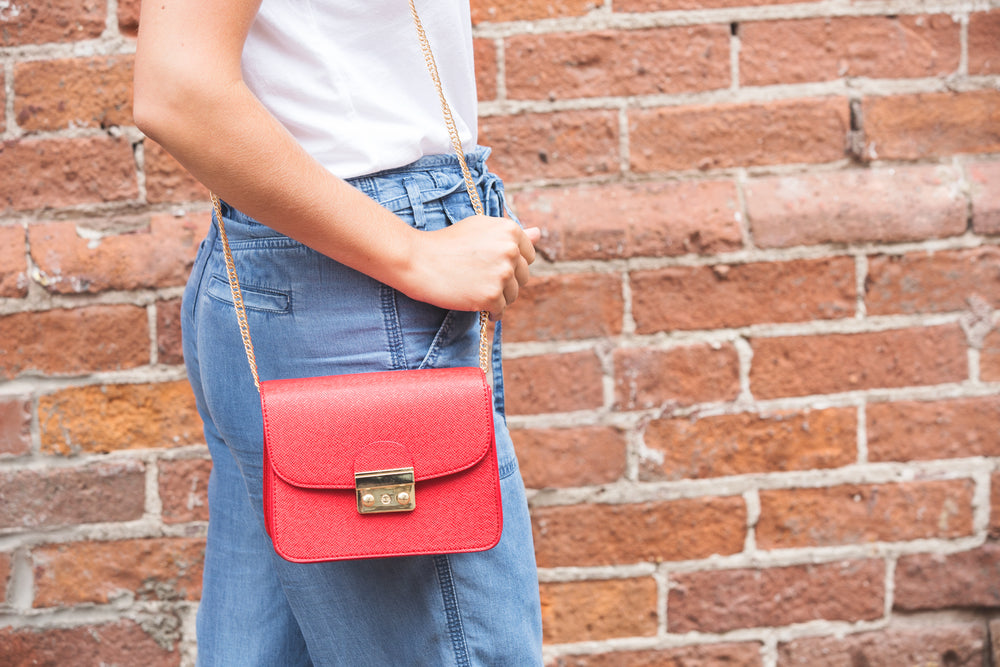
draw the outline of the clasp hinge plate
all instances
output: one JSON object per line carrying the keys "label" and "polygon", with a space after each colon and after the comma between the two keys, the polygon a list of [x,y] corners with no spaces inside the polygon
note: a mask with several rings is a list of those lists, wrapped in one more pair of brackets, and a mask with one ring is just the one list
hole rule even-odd
{"label": "clasp hinge plate", "polygon": [[355,473],[355,484],[358,510],[360,514],[369,514],[389,512],[406,512],[415,510],[414,471],[412,467]]}

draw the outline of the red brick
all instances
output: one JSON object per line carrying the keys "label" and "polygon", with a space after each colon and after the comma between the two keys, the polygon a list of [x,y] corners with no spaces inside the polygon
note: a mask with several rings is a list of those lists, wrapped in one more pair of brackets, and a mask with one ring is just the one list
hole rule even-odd
{"label": "red brick", "polygon": [[516,305],[505,315],[503,330],[505,341],[542,341],[615,336],[621,332],[624,309],[621,275],[617,274],[563,274],[535,277],[520,291]]}
{"label": "red brick", "polygon": [[30,139],[8,141],[0,147],[0,170],[5,176],[0,182],[0,202],[5,202],[3,210],[22,210],[38,208],[50,208],[135,199],[138,195],[137,176],[131,147],[127,139],[106,137]]}
{"label": "red brick", "polygon": [[739,392],[738,361],[735,349],[729,344],[714,347],[709,344],[695,344],[665,350],[643,349],[620,349],[615,351],[615,407],[620,410],[643,409],[681,405],[710,401],[733,400]]}
{"label": "red brick", "polygon": [[503,364],[505,377],[506,407],[510,413],[519,415],[592,409],[603,406],[602,371],[600,361],[593,352],[576,352],[564,354],[554,354],[505,360]]}
{"label": "red brick", "polygon": [[868,98],[862,102],[863,123],[866,139],[866,154],[871,158],[908,160],[961,153],[987,153],[1000,151],[1000,90],[982,90],[959,93],[934,93]]}
{"label": "red brick", "polygon": [[208,520],[207,488],[212,465],[211,460],[201,459],[185,459],[183,460],[161,460],[158,465],[158,483],[162,509],[162,516],[164,523],[169,524]]}
{"label": "red brick", "polygon": [[132,124],[131,87],[133,72],[133,55],[118,55],[65,59],[32,61],[16,64],[14,68],[14,114],[19,127],[29,131],[42,130],[55,130],[80,127],[106,127]]}
{"label": "red brick", "polygon": [[986,667],[982,657],[987,640],[982,622],[960,623],[936,620],[923,627],[900,627],[844,636],[803,637],[778,644],[778,667],[813,667],[820,664],[826,667],[845,667],[910,665],[914,666],[951,665],[966,667]]}
{"label": "red brick", "polygon": [[987,12],[974,12],[969,15],[968,40],[968,69],[970,74],[977,75],[1000,74],[1000,42],[997,38],[1000,33],[1000,10],[994,10]]}
{"label": "red brick", "polygon": [[979,298],[989,303],[1000,303],[1000,248],[987,246],[975,249],[902,255],[879,255],[869,259],[865,302],[868,315],[961,311],[967,309],[970,299]]}
{"label": "red brick", "polygon": [[590,427],[539,429],[515,429],[512,433],[524,482],[528,488],[556,488],[585,486],[615,482],[625,474],[627,444],[623,432],[615,427],[594,426]]}
{"label": "red brick", "polygon": [[472,0],[471,5],[472,20],[474,24],[486,22],[500,22],[522,20],[532,20],[563,17],[581,16],[603,5],[603,0]]}
{"label": "red brick", "polygon": [[202,564],[204,560],[204,538],[161,538],[94,542],[78,542],[37,547],[31,552],[35,589],[34,607],[48,607],[71,606],[85,603],[108,604],[127,592],[139,600],[199,600],[201,595]]}
{"label": "red brick", "polygon": [[12,558],[10,554],[4,553],[0,553],[0,607],[6,606],[7,594],[12,568]]}
{"label": "red brick", "polygon": [[181,656],[178,650],[161,646],[155,637],[130,620],[124,620],[113,623],[71,628],[0,628],[0,662],[8,667],[15,667],[71,665],[141,665],[149,667],[172,667],[180,665]]}
{"label": "red brick", "polygon": [[74,309],[19,313],[0,317],[0,378],[12,378],[27,372],[38,372],[50,375],[71,375],[136,367],[149,362],[149,334],[145,308],[128,305],[98,305]]}
{"label": "red brick", "polygon": [[967,203],[960,193],[960,175],[955,168],[942,166],[922,166],[885,169],[854,169],[827,173],[764,177],[751,180],[745,189],[749,222],[755,243],[762,247],[782,247],[828,243],[891,242],[920,240],[958,235],[966,231]]}
{"label": "red brick", "polygon": [[678,170],[724,168],[792,163],[821,163],[844,158],[844,142],[849,126],[847,101],[842,98],[830,97],[817,99],[802,99],[732,105],[690,106],[635,110],[630,112],[631,169],[638,172],[654,172]]}
{"label": "red brick", "polygon": [[542,227],[542,237],[536,247],[543,256],[553,261],[591,259],[674,256],[690,253],[709,254],[739,249],[742,245],[741,232],[737,218],[738,202],[734,183],[726,181],[686,181],[634,184],[615,184],[531,190],[515,195],[516,210],[525,223]]}
{"label": "red brick", "polygon": [[687,479],[769,472],[830,468],[848,465],[856,461],[856,411],[852,408],[833,408],[801,413],[787,412],[763,415],[751,414],[724,415],[700,418],[680,418],[653,420],[644,433],[645,446],[654,453],[644,458],[640,470],[640,479],[644,481]]}
{"label": "red brick", "polygon": [[854,259],[842,258],[692,267],[676,267],[632,273],[633,314],[637,333],[645,334],[663,331],[740,327],[758,323],[807,321],[851,317],[855,310]]}
{"label": "red brick", "polygon": [[26,296],[28,283],[25,244],[25,232],[21,225],[0,227],[0,297],[19,298]]}
{"label": "red brick", "polygon": [[171,156],[159,145],[147,138],[144,142],[144,170],[146,177],[147,200],[151,203],[199,201],[206,201],[210,198],[209,191],[191,175]]}
{"label": "red brick", "polygon": [[866,409],[869,460],[874,461],[895,461],[928,460],[982,456],[1000,456],[1000,441],[996,437],[996,426],[1000,421],[1000,396],[977,397],[937,401],[913,401],[869,404]]}
{"label": "red brick", "polygon": [[983,162],[970,164],[968,168],[970,178],[973,226],[974,231],[981,234],[1000,234],[1000,163]]}
{"label": "red brick", "polygon": [[101,35],[105,27],[106,5],[105,0],[42,0],[28,3],[6,3],[0,11],[0,21],[4,25],[0,33],[0,48],[28,44],[41,44],[47,42],[63,42],[92,39]]}
{"label": "red brick", "polygon": [[0,471],[0,486],[4,493],[4,502],[0,504],[0,527],[33,529],[89,523],[129,521],[141,518],[144,512],[145,474],[143,463],[136,461],[123,461],[70,468]]}
{"label": "red brick", "polygon": [[7,455],[19,456],[29,453],[31,444],[31,404],[29,399],[16,397],[0,398],[0,457]]}
{"label": "red brick", "polygon": [[988,627],[988,635],[990,642],[990,646],[989,655],[992,660],[989,664],[994,666],[1000,664],[1000,642],[992,639],[1000,636],[1000,618],[989,620]]}
{"label": "red brick", "polygon": [[958,326],[943,326],[851,334],[838,334],[752,339],[753,357],[750,375],[750,390],[757,399],[832,393],[879,388],[927,385],[961,381],[967,378],[968,368],[965,337]]}
{"label": "red brick", "polygon": [[520,182],[541,179],[573,178],[611,174],[620,172],[619,155],[619,131],[616,111],[587,110],[546,113],[530,113],[511,116],[486,116],[479,119],[480,143],[494,147],[491,167],[508,182]]}
{"label": "red brick", "polygon": [[508,97],[512,99],[555,99],[680,93],[725,88],[730,84],[729,48],[730,36],[728,25],[700,25],[625,31],[606,31],[583,33],[552,33],[540,35],[519,35],[507,39],[505,52],[508,64],[506,75]]}
{"label": "red brick", "polygon": [[476,74],[476,81],[478,100],[483,101],[496,99],[498,95],[498,68],[496,44],[493,40],[485,39],[475,39],[473,43]]}
{"label": "red brick", "polygon": [[799,0],[615,0],[613,7],[615,12],[644,12],[682,10],[695,10],[715,8],[742,7],[770,5],[778,5],[799,2]]}
{"label": "red brick", "polygon": [[894,608],[907,611],[940,609],[950,607],[1000,607],[1000,543],[987,543],[977,549],[945,555],[939,554],[918,554],[902,556],[897,563],[895,574]]}
{"label": "red brick", "polygon": [[727,555],[742,552],[746,535],[747,513],[743,498],[737,497],[707,497],[623,505],[590,504],[586,505],[535,507],[532,511],[536,557],[540,567],[578,567],[702,559],[714,554]]}
{"label": "red brick", "polygon": [[739,628],[779,626],[816,620],[849,621],[872,620],[882,617],[883,612],[885,565],[882,560],[864,560],[774,568],[706,571],[677,574],[671,577],[671,588],[668,598],[668,630],[672,633],[696,631],[705,632],[723,632]]}
{"label": "red brick", "polygon": [[98,453],[132,449],[175,447],[203,442],[202,428],[189,385],[185,380],[154,384],[130,384],[91,386],[66,389],[41,397],[38,409],[42,453],[73,455],[83,452]]}
{"label": "red brick", "polygon": [[757,527],[757,545],[763,549],[770,549],[902,541],[930,538],[946,539],[972,535],[972,499],[975,485],[969,480],[921,481],[891,484],[844,485],[821,488],[766,490],[760,492],[761,512]]}
{"label": "red brick", "polygon": [[109,290],[151,289],[184,285],[199,245],[210,223],[210,214],[206,212],[181,218],[166,214],[152,216],[148,225],[136,232],[105,236],[99,240],[89,240],[79,233],[82,222],[55,222],[32,225],[28,230],[32,259],[46,278],[47,290],[58,293],[93,293]]}
{"label": "red brick", "polygon": [[138,32],[140,9],[140,0],[118,0],[118,5],[117,14],[119,31],[123,34],[130,37],[135,37]]}
{"label": "red brick", "polygon": [[991,382],[1000,380],[1000,329],[992,329],[985,338],[980,353],[980,374],[983,381]]}
{"label": "red brick", "polygon": [[745,667],[762,667],[759,643],[741,643],[702,644],[658,650],[638,651],[619,651],[588,655],[560,656],[550,663],[552,667],[695,667],[704,666]]}
{"label": "red brick", "polygon": [[1000,537],[1000,473],[996,473],[991,476],[990,481],[991,492],[990,497],[990,511],[989,533],[990,537],[995,539]]}
{"label": "red brick", "polygon": [[848,77],[891,78],[943,76],[957,71],[961,51],[959,22],[948,15],[928,15],[822,18],[774,21],[753,21],[739,24],[740,50],[740,76],[742,85],[766,85],[830,80]]}
{"label": "red brick", "polygon": [[181,299],[157,302],[157,340],[158,360],[159,364],[176,365],[183,364],[183,356],[181,332]]}
{"label": "red brick", "polygon": [[550,644],[600,640],[620,637],[653,636],[657,630],[657,583],[651,578],[636,579],[597,580],[540,584],[543,640]]}

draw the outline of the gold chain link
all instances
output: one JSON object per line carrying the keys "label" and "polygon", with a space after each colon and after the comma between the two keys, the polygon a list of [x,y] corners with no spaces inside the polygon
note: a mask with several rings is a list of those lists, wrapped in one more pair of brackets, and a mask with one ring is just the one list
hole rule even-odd
{"label": "gold chain link", "polygon": [[[408,0],[416,31],[428,70],[436,89],[452,145],[460,164],[466,189],[476,215],[484,215],[484,209],[465,157],[459,134],[449,105],[446,99],[434,57],[425,31],[419,17],[413,0]],[[255,387],[260,391],[260,381],[240,286],[224,224],[219,197],[212,192],[212,204],[218,222],[230,286],[240,331]],[[488,338],[488,311],[480,311],[479,316],[480,337],[479,354],[479,365],[485,375],[489,378],[490,360]]]}

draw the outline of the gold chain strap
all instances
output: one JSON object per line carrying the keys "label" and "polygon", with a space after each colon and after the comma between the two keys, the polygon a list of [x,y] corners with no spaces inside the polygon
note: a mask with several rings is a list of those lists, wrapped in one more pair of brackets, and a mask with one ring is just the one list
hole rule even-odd
{"label": "gold chain strap", "polygon": [[[456,124],[445,96],[435,60],[425,31],[422,25],[413,0],[408,0],[415,27],[428,71],[432,79],[439,97],[444,118],[453,147],[460,164],[466,189],[470,198],[473,208],[477,215],[484,215],[484,210],[474,181],[467,163]],[[223,220],[220,199],[212,192],[212,205],[218,222],[233,301],[244,346],[254,384],[259,392],[260,381],[240,286]],[[480,337],[479,354],[479,366],[488,378],[489,373],[488,312],[482,310],[479,314]]]}

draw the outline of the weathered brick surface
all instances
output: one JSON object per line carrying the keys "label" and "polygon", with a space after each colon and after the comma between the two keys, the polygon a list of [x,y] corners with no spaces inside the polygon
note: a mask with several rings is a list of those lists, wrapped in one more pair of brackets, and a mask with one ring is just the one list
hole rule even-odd
{"label": "weathered brick surface", "polygon": [[778,667],[812,667],[816,665],[827,667],[856,667],[860,665],[961,665],[965,667],[987,667],[983,661],[984,647],[987,642],[984,624],[977,622],[936,622],[925,627],[893,627],[883,630],[837,637],[805,637],[778,644]]}
{"label": "weathered brick surface", "polygon": [[984,339],[981,351],[980,360],[980,371],[981,379],[985,381],[996,381],[1000,380],[1000,329],[992,329]]}
{"label": "weathered brick surface", "polygon": [[883,616],[885,565],[880,559],[775,568],[705,571],[678,574],[671,577],[671,587],[667,604],[668,630],[673,633],[693,631],[722,632],[739,628],[780,626],[820,619],[839,621],[873,620]]}
{"label": "weathered brick surface", "polygon": [[91,386],[66,389],[41,397],[38,409],[41,444],[42,451],[50,454],[71,455],[83,452],[98,453],[131,449],[173,447],[203,442],[201,422],[196,410],[190,387],[186,381],[151,384],[128,384]]}
{"label": "weathered brick surface", "polygon": [[696,645],[659,650],[641,651],[620,651],[591,655],[561,656],[549,664],[553,667],[696,667],[700,665],[723,665],[727,667],[762,667],[759,643],[725,643],[709,645]]}
{"label": "weathered brick surface", "polygon": [[14,68],[14,113],[18,126],[26,130],[56,130],[71,127],[106,127],[132,124],[131,87],[133,72],[133,56],[97,56],[82,58],[31,61],[17,64]]}
{"label": "weathered brick surface", "polygon": [[865,170],[853,169],[836,172],[766,177],[751,180],[745,190],[749,222],[755,243],[762,247],[781,247],[830,243],[891,242],[945,237],[963,234],[966,228],[967,204],[959,189],[960,174],[956,168],[941,166],[924,166]]}
{"label": "weathered brick surface", "polygon": [[140,600],[199,600],[201,593],[202,563],[204,559],[204,540],[200,538],[163,538],[153,539],[122,540],[107,542],[77,542],[39,547],[31,551],[35,589],[33,607],[48,607],[69,606],[86,603],[106,604],[127,593]]}
{"label": "weathered brick surface", "polygon": [[824,259],[694,267],[672,267],[658,270],[632,272],[631,279],[633,300],[632,311],[637,333],[644,334],[685,329],[709,329],[746,326],[759,323],[804,321],[850,317],[855,310],[854,261],[848,257]]}
{"label": "weathered brick surface", "polygon": [[611,259],[644,256],[668,256],[692,253],[705,254],[737,249],[743,244],[737,219],[737,193],[733,183],[722,181],[666,182],[529,190],[515,195],[516,210],[524,223],[542,226],[542,237],[537,246],[542,255],[551,260]]}
{"label": "weathered brick surface", "polygon": [[183,364],[183,356],[181,332],[181,299],[174,299],[157,303],[157,346],[158,360],[159,364],[178,365]]}
{"label": "weathered brick surface", "polygon": [[720,168],[788,163],[810,163],[834,161],[844,157],[844,138],[849,126],[847,100],[832,97],[817,99],[801,99],[731,105],[671,107],[630,111],[631,169],[640,172]]}
{"label": "weathered brick surface", "polygon": [[0,180],[0,213],[6,211],[120,201],[137,198],[138,192],[136,169],[130,144],[123,138],[92,137],[88,138],[31,139],[9,141],[0,146],[0,172],[6,175]]}
{"label": "weathered brick surface", "polygon": [[473,24],[485,22],[499,22],[523,20],[532,20],[586,15],[589,11],[602,6],[601,0],[510,0],[502,2],[497,2],[493,0],[472,0],[471,7]]}
{"label": "weathered brick surface", "polygon": [[596,426],[558,429],[517,429],[512,432],[523,481],[528,488],[558,488],[584,486],[614,482],[624,476],[626,461],[626,440],[623,432],[617,428]]}
{"label": "weathered brick surface", "polygon": [[637,348],[616,350],[614,355],[615,373],[615,407],[622,410],[639,409],[734,399],[739,394],[738,360],[735,349],[730,345],[695,344],[663,350]]}
{"label": "weathered brick surface", "polygon": [[65,42],[92,39],[101,35],[105,26],[106,4],[105,0],[42,0],[37,2],[13,4],[5,4],[0,11],[0,20],[3,24],[3,28],[0,32],[0,47],[6,47],[49,42]]}
{"label": "weathered brick surface", "polygon": [[[0,663],[10,667],[73,665],[142,665],[150,667],[173,667],[181,664],[181,653],[175,648],[161,646],[154,636],[132,621],[124,620],[113,623],[69,628],[0,628]],[[177,623],[177,618],[169,617],[168,623]]]}
{"label": "weathered brick surface", "polygon": [[162,507],[162,516],[164,523],[171,524],[208,520],[207,486],[212,465],[210,460],[201,459],[162,460],[158,464],[158,489]]}
{"label": "weathered brick surface", "polygon": [[131,368],[149,363],[149,334],[145,308],[128,305],[97,305],[73,309],[18,313],[0,317],[0,378],[9,379],[25,373],[39,372],[51,375],[69,375],[99,371]]}
{"label": "weathered brick surface", "polygon": [[866,152],[871,158],[908,160],[960,153],[983,153],[1000,151],[1000,91],[985,90],[959,93],[932,93],[866,98],[862,103],[866,141]]}
{"label": "weathered brick surface", "polygon": [[975,232],[982,234],[1000,234],[1000,163],[994,162],[971,163],[968,168],[972,205],[973,228]]}
{"label": "weathered brick surface", "polygon": [[1000,473],[996,473],[991,476],[990,481],[990,488],[989,531],[990,537],[995,538],[1000,538]]}
{"label": "weathered brick surface", "polygon": [[0,457],[7,455],[17,456],[26,454],[30,451],[31,441],[31,402],[25,397],[2,397],[0,401]]}
{"label": "weathered brick surface", "polygon": [[537,561],[540,567],[605,565],[684,560],[704,558],[712,554],[733,554],[742,550],[746,533],[746,507],[741,497],[702,497],[704,498],[624,505],[587,505],[536,507],[532,512]]}
{"label": "weathered brick surface", "polygon": [[767,85],[829,80],[844,77],[892,78],[942,76],[957,71],[961,50],[959,21],[946,14],[897,16],[821,18],[775,21],[753,21],[740,24],[740,76],[742,85]]}
{"label": "weathered brick surface", "polygon": [[140,4],[140,0],[118,0],[117,16],[119,29],[123,34],[133,37],[137,35],[139,22]]}
{"label": "weathered brick surface", "polygon": [[647,480],[700,478],[753,473],[832,468],[851,464],[857,459],[856,430],[856,411],[852,408],[833,408],[802,413],[782,413],[762,415],[744,413],[708,417],[662,419],[651,421],[644,434],[644,443],[653,454],[644,458],[640,468],[640,479]]}
{"label": "weathered brick surface", "polygon": [[106,290],[130,290],[184,285],[200,243],[210,223],[210,215],[206,212],[180,218],[170,215],[153,215],[147,227],[137,232],[106,236],[97,241],[84,238],[78,231],[86,222],[56,222],[33,225],[28,229],[32,260],[46,277],[46,289],[59,293],[100,292]]}
{"label": "weathered brick surface", "polygon": [[111,463],[102,463],[73,468],[0,471],[0,528],[25,528],[29,529],[101,522],[128,521],[140,518],[144,513],[145,481],[144,465],[139,460]]}
{"label": "weathered brick surface", "polygon": [[601,274],[565,274],[533,278],[520,292],[515,307],[505,314],[503,332],[505,341],[542,341],[615,336],[621,332],[623,315],[622,279],[618,273]]}
{"label": "weathered brick surface", "polygon": [[510,182],[606,175],[619,173],[619,134],[616,114],[612,111],[587,110],[546,113],[534,113],[512,116],[491,116],[480,118],[480,142],[495,148],[490,167]]}
{"label": "weathered brick surface", "polygon": [[766,490],[760,492],[761,513],[757,526],[757,545],[763,549],[773,549],[844,544],[862,544],[879,541],[904,541],[925,538],[951,538],[972,535],[972,500],[974,485],[970,480],[959,479],[942,481],[921,481],[892,484],[852,484],[821,488]]}
{"label": "weathered brick surface", "polygon": [[820,394],[876,388],[934,384],[961,381],[968,375],[965,337],[957,326],[944,326],[865,333],[752,339],[754,354],[750,374],[750,390],[758,398]]}
{"label": "weathered brick surface", "polygon": [[[599,359],[591,352],[577,352],[564,354],[554,354],[505,360],[503,366],[504,370],[507,410],[513,414],[532,414],[581,410],[597,408],[603,404],[602,373]],[[567,387],[574,387],[575,391],[566,391]]]}
{"label": "weathered brick surface", "polygon": [[477,96],[480,101],[494,100],[498,94],[497,78],[498,74],[497,48],[494,40],[477,39],[473,42],[476,71],[476,78]]}
{"label": "weathered brick surface", "polygon": [[507,58],[522,65],[511,69],[507,77],[508,97],[512,99],[560,99],[584,97],[623,96],[665,93],[679,93],[724,88],[730,84],[729,49],[729,27],[721,25],[580,33],[562,33],[538,35],[521,35],[509,38],[505,42]]}
{"label": "weathered brick surface", "polygon": [[991,304],[1000,304],[1000,248],[988,246],[968,250],[901,255],[881,255],[869,258],[865,300],[867,312],[872,315],[884,314],[959,311],[969,307],[970,300],[979,299]]}
{"label": "weathered brick surface", "polygon": [[615,12],[644,12],[682,10],[693,10],[713,8],[740,7],[790,3],[798,0],[616,0],[613,6]]}
{"label": "weathered brick surface", "polygon": [[209,191],[189,173],[171,156],[161,147],[150,139],[145,139],[143,143],[144,169],[146,176],[147,199],[150,203],[204,201],[209,200]]}
{"label": "weathered brick surface", "polygon": [[542,583],[541,588],[543,641],[555,643],[608,639],[618,637],[653,636],[657,629],[657,616],[656,612],[657,584],[652,578],[642,578],[556,583]]}
{"label": "weathered brick surface", "polygon": [[995,638],[1000,637],[1000,618],[992,619],[988,624],[988,635],[990,643],[990,648],[989,655],[992,660],[990,664],[995,665],[1000,664],[1000,643]]}
{"label": "weathered brick surface", "polygon": [[1000,543],[987,543],[977,549],[945,555],[935,554],[919,554],[902,556],[897,563],[895,577],[894,607],[903,610],[918,610],[939,609],[945,607],[985,607],[1000,608]]}
{"label": "weathered brick surface", "polygon": [[983,75],[1000,73],[1000,42],[996,39],[1000,31],[1000,9],[991,11],[971,13],[969,17],[968,40],[968,66],[970,74],[976,74]]}
{"label": "weathered brick surface", "polygon": [[27,293],[28,284],[25,245],[25,230],[19,225],[4,227],[0,227],[0,298],[15,298],[24,297]]}
{"label": "weathered brick surface", "polygon": [[927,460],[980,456],[1000,456],[1000,441],[996,436],[996,427],[1000,420],[1000,396],[979,397],[936,401],[907,401],[869,404],[866,408],[867,432],[869,459],[873,461],[894,461]]}
{"label": "weathered brick surface", "polygon": [[0,607],[6,606],[8,586],[11,574],[12,562],[11,555],[7,553],[0,553]]}

